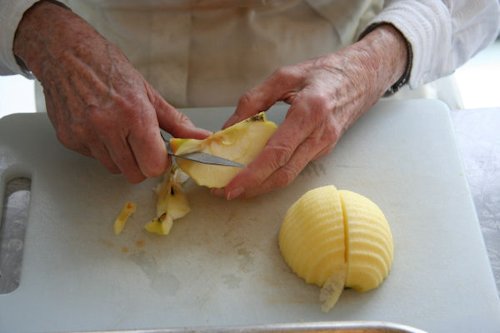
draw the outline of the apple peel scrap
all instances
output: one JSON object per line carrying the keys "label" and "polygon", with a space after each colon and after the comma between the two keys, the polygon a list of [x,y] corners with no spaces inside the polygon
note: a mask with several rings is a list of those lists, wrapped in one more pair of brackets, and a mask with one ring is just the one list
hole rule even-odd
{"label": "apple peel scrap", "polygon": [[173,167],[164,177],[163,181],[159,184],[155,190],[157,197],[156,212],[157,216],[149,222],[144,227],[146,231],[160,235],[168,235],[173,225],[174,220],[182,218],[190,212],[190,207],[186,196],[183,190],[182,184],[184,180],[182,175],[176,167]]}
{"label": "apple peel scrap", "polygon": [[321,288],[320,297],[323,311],[327,312],[335,305],[345,287],[364,292],[378,287],[388,275],[392,265],[394,248],[390,227],[384,215],[378,206],[367,198],[359,194],[344,190],[337,190],[335,186],[329,185],[308,191],[293,204],[287,212],[279,232],[279,245],[282,256],[294,273],[309,283],[316,284]]}
{"label": "apple peel scrap", "polygon": [[136,204],[132,202],[128,201],[129,202],[126,202],[115,221],[113,225],[115,235],[117,235],[121,234],[129,218],[136,210]]}

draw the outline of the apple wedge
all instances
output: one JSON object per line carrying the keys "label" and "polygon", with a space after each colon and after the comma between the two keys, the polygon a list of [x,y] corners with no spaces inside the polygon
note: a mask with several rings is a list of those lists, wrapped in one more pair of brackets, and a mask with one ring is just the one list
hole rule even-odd
{"label": "apple wedge", "polygon": [[[215,133],[202,140],[178,138],[172,138],[170,141],[171,148],[176,155],[180,155],[195,152],[203,152],[231,160],[246,165],[255,159],[277,128],[275,123],[267,120],[264,111],[258,114]],[[176,159],[177,165],[199,185],[211,188],[222,188],[228,184],[241,169],[234,167],[208,165],[181,159]]]}

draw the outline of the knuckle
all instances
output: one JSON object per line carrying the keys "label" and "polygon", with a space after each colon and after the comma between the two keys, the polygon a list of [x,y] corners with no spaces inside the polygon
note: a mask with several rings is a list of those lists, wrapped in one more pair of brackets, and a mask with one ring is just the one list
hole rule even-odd
{"label": "knuckle", "polygon": [[238,104],[239,108],[244,107],[245,107],[252,104],[252,102],[255,98],[255,91],[253,90],[252,90],[245,92],[239,99]]}
{"label": "knuckle", "polygon": [[292,165],[288,164],[287,165],[281,168],[280,170],[276,175],[275,185],[280,188],[288,186],[295,179],[298,174],[298,171]]}
{"label": "knuckle", "polygon": [[275,70],[272,75],[274,77],[280,78],[281,79],[292,78],[296,77],[296,71],[295,71],[293,66],[282,66]]}
{"label": "knuckle", "polygon": [[188,116],[181,112],[176,112],[178,111],[174,112],[175,121],[174,122],[179,125],[186,126],[190,126],[192,123]]}
{"label": "knuckle", "polygon": [[309,97],[309,101],[308,102],[312,110],[319,114],[320,116],[324,116],[325,113],[329,113],[331,110],[333,106],[333,101],[328,94],[320,92],[316,92],[316,93],[310,95]]}
{"label": "knuckle", "polygon": [[276,146],[268,147],[271,149],[270,153],[273,157],[272,162],[273,160],[275,168],[280,168],[286,165],[290,159],[294,151],[292,147],[284,145],[278,145],[280,146]]}

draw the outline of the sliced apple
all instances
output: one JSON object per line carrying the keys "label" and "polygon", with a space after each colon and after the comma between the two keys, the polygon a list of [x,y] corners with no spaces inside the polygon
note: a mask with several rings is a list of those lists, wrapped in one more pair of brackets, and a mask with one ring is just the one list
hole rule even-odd
{"label": "sliced apple", "polygon": [[367,291],[378,287],[388,275],[393,261],[393,240],[389,224],[379,207],[369,199],[359,194],[344,190],[338,191],[335,186],[331,185],[309,190],[290,207],[281,226],[279,236],[279,247],[285,261],[297,275],[309,283],[315,284],[322,288],[320,295],[323,310],[328,311],[335,305],[344,287],[352,288],[358,291]]}
{"label": "sliced apple", "polygon": [[[275,123],[267,120],[264,111],[254,116],[215,133],[203,140],[192,139],[174,138],[169,141],[172,149],[175,154],[180,155],[195,152],[203,152],[231,160],[246,165],[255,159],[277,128]],[[227,185],[241,169],[234,167],[208,165],[181,159],[176,159],[177,165],[199,185],[214,188],[221,188]]]}

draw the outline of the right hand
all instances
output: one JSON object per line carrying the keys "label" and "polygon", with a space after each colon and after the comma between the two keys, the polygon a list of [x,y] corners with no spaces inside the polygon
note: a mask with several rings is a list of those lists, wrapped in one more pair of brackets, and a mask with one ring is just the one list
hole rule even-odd
{"label": "right hand", "polygon": [[176,137],[205,138],[210,132],[195,127],[187,117],[168,104],[130,63],[120,49],[105,39],[86,22],[69,10],[48,2],[41,1],[26,12],[18,28],[14,44],[14,51],[43,85],[46,102],[47,112],[59,139],[65,146],[82,154],[96,158],[113,173],[123,173],[129,182],[138,183],[146,178],[161,175],[170,164],[159,129],[162,128]]}

